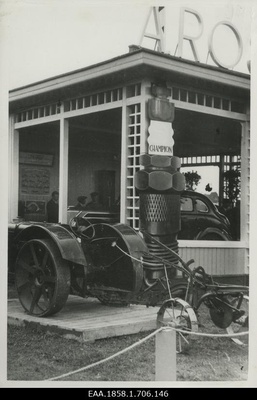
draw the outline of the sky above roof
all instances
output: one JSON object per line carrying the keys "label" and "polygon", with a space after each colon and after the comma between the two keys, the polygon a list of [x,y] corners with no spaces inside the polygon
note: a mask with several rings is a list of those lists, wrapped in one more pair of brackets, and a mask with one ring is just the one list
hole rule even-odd
{"label": "sky above roof", "polygon": [[[134,0],[127,1],[99,0],[92,1],[82,0],[0,0],[0,32],[7,56],[8,88],[12,89],[78,69],[127,53],[131,44],[140,44],[140,40],[149,10],[152,5],[158,5],[158,2]],[[200,61],[215,66],[208,52],[208,41],[216,23],[225,20],[229,21],[234,24],[242,36],[243,52],[240,62],[234,69],[248,74],[247,62],[250,58],[251,0],[242,2],[236,1],[180,1],[171,0],[162,2],[166,10],[166,43],[165,52],[177,56],[177,49],[179,30],[179,17],[182,6],[193,8],[203,21],[203,34],[195,41]],[[227,63],[233,62],[238,51],[233,32],[226,27],[219,28],[222,42],[214,36],[217,57]],[[187,13],[185,17],[184,33],[192,37],[197,36],[200,30],[199,23],[194,15]],[[183,50],[183,57],[193,59],[193,54],[188,41],[184,41]],[[154,33],[153,15],[146,28]],[[155,41],[144,40],[141,46],[152,47]]]}

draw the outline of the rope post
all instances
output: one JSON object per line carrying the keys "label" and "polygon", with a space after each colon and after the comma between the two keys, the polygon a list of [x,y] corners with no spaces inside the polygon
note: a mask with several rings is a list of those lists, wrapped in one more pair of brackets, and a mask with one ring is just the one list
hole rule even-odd
{"label": "rope post", "polygon": [[156,341],[155,364],[155,381],[176,381],[176,330],[168,328],[160,331],[156,334]]}

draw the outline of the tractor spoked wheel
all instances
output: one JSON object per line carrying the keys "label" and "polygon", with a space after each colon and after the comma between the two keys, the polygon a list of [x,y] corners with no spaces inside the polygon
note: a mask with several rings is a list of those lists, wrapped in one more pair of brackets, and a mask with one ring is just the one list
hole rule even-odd
{"label": "tractor spoked wheel", "polygon": [[192,307],[185,301],[179,298],[173,298],[175,299],[166,300],[162,305],[157,315],[157,328],[164,327],[173,327],[173,328],[185,331],[185,333],[177,332],[177,352],[181,353],[187,351],[189,347],[190,335],[186,332],[198,332],[198,323],[196,315]]}
{"label": "tractor spoked wheel", "polygon": [[20,250],[16,261],[15,270],[15,284],[20,302],[25,310],[28,314],[40,317],[45,317],[56,313],[62,309],[68,297],[70,290],[70,270],[67,262],[61,258],[60,252],[55,244],[49,240],[34,239],[25,243]]}

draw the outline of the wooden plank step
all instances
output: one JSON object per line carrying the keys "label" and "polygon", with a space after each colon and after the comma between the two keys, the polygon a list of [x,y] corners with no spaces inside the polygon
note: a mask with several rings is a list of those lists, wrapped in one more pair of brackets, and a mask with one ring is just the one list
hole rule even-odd
{"label": "wooden plank step", "polygon": [[70,295],[63,309],[58,313],[52,316],[44,318],[37,317],[26,314],[18,299],[14,299],[8,300],[8,324],[19,325],[26,327],[36,327],[50,333],[56,333],[70,339],[74,339],[82,341],[91,341],[111,337],[145,332],[156,329],[156,318],[159,307],[147,307],[143,305],[132,305],[125,307],[113,307],[102,305],[96,298],[88,298],[84,299],[79,297]]}

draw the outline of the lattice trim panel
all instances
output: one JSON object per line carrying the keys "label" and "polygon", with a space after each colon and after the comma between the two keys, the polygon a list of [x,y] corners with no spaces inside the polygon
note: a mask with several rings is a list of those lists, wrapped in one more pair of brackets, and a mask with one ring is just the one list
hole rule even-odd
{"label": "lattice trim panel", "polygon": [[221,97],[201,92],[198,91],[188,90],[184,88],[172,87],[171,90],[171,98],[174,100],[178,100],[184,102],[203,106],[232,112],[244,114],[246,113],[246,106],[245,102],[241,102],[229,98]]}
{"label": "lattice trim panel", "polygon": [[139,155],[140,157],[140,147],[141,125],[141,104],[136,104],[128,107],[129,113],[128,117],[129,119],[128,129],[127,146],[127,183],[126,190],[127,216],[127,220],[131,227],[135,229],[139,229],[139,198],[136,193],[134,182],[134,178],[135,174],[140,168]]}
{"label": "lattice trim panel", "polygon": [[[220,165],[221,160],[221,156],[219,155],[214,155],[210,156],[202,156],[186,157],[182,157],[181,159],[181,163],[183,167],[186,166],[190,166],[199,165],[197,166],[206,165]],[[230,168],[225,166],[228,166],[234,165],[236,166],[240,165],[241,161],[241,156],[239,155],[225,155],[223,161],[226,171],[226,167],[228,169]]]}
{"label": "lattice trim panel", "polygon": [[55,103],[53,104],[47,105],[39,107],[37,107],[24,111],[20,112],[15,115],[15,121],[16,123],[28,121],[47,117],[56,115],[60,113],[60,105],[59,103]]}
{"label": "lattice trim panel", "polygon": [[64,112],[73,111],[91,107],[104,104],[111,103],[122,100],[122,88],[117,88],[115,89],[106,91],[74,99],[66,101],[64,101]]}
{"label": "lattice trim panel", "polygon": [[[121,87],[77,98],[66,100],[63,102],[64,106],[64,112],[74,111],[84,109],[95,106],[100,105],[116,102],[122,100],[123,96],[123,90]],[[60,113],[61,105],[60,101],[59,103],[50,104],[21,111],[15,115],[15,123],[24,122],[38,119],[56,115]],[[126,97],[129,98],[141,95],[141,83],[129,85],[126,88]]]}

